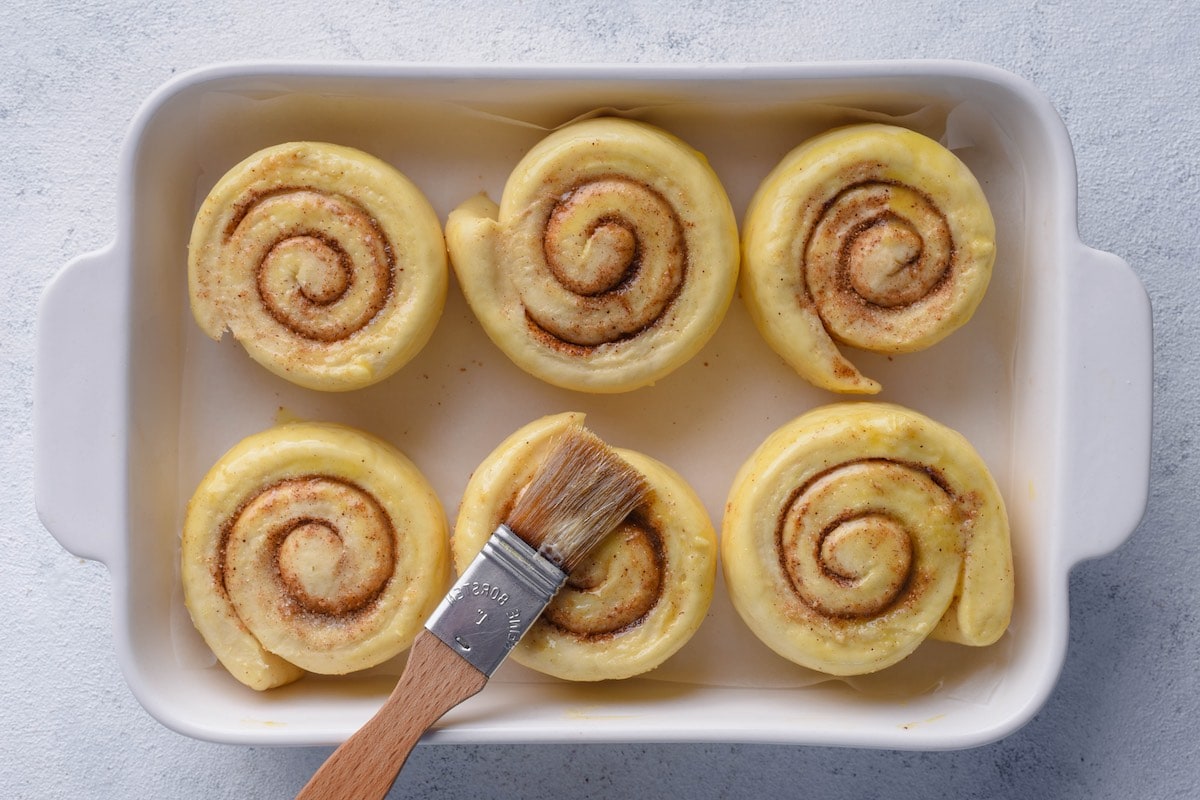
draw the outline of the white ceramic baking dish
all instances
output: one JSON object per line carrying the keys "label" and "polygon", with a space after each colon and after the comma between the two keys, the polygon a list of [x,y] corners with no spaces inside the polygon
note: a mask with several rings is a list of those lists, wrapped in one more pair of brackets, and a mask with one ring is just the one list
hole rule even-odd
{"label": "white ceramic baking dish", "polygon": [[815,405],[839,399],[808,386],[767,349],[737,300],[713,341],[691,363],[652,387],[617,396],[589,396],[551,388],[519,372],[484,337],[455,288],[430,346],[397,376],[359,393],[328,395],[288,385],[252,363],[230,337],[218,344],[203,337],[188,313],[185,247],[196,206],[223,170],[259,147],[302,138],[359,146],[392,162],[423,188],[440,214],[482,189],[497,198],[510,168],[547,129],[601,108],[645,119],[671,129],[709,156],[740,215],[754,187],[784,153],[811,133],[848,121],[885,118],[924,131],[953,148],[979,176],[997,217],[999,260],[987,298],[969,325],[927,352],[900,357],[853,356],[885,389],[881,398],[913,407],[964,432],[984,455],[1004,492],[1012,520],[1018,590],[1012,629],[999,644],[983,650],[929,642],[899,667],[860,681],[816,683],[770,653],[740,624],[719,584],[711,613],[694,640],[660,670],[631,681],[582,686],[552,682],[507,664],[482,694],[451,712],[426,739],[431,742],[740,741],[933,749],[969,746],[1002,737],[1029,720],[1051,691],[1063,662],[1068,635],[1068,571],[1080,560],[1105,554],[1126,539],[1143,513],[1147,493],[1151,406],[1151,314],[1143,287],[1122,259],[1081,245],[1076,228],[1076,178],[1069,136],[1049,102],[1029,83],[992,68],[960,62],[918,62],[729,66],[460,67],[369,64],[237,64],[206,69],[175,79],[150,98],[135,119],[120,160],[119,229],[113,244],[69,263],[46,290],[39,320],[35,407],[36,501],[44,524],[69,552],[107,564],[114,584],[116,639],[121,665],[137,698],[162,723],[194,737],[234,743],[303,745],[339,742],[366,720],[389,690],[403,661],[345,678],[309,678],[263,695],[235,683],[215,662],[189,623],[179,586],[177,560],[182,511],[200,476],[228,446],[284,416],[347,422],[394,441],[428,473],[452,518],[469,472],[509,431],[542,414],[572,409],[588,412],[590,425],[613,444],[642,450],[676,467],[696,487],[718,527],[733,472],[770,430]]}

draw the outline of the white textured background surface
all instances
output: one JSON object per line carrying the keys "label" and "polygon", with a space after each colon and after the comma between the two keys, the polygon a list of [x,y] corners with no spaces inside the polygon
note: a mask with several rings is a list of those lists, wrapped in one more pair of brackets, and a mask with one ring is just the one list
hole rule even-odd
{"label": "white textured background surface", "polygon": [[250,748],[197,743],[159,726],[135,702],[117,669],[111,634],[111,587],[104,567],[67,555],[41,526],[33,510],[31,399],[36,303],[44,284],[68,259],[107,244],[115,234],[117,157],[130,118],[146,96],[175,73],[216,61],[255,58],[515,62],[723,62],[948,57],[988,62],[1029,78],[1047,93],[1066,121],[1078,160],[1080,233],[1086,243],[1125,257],[1146,285],[1155,308],[1155,430],[1150,503],[1143,524],[1119,552],[1078,568],[1071,577],[1071,645],[1062,679],[1046,706],[1027,727],[997,744],[953,753],[906,753],[742,745],[425,747],[416,750],[392,797],[764,797],[1083,798],[1200,796],[1200,628],[1199,465],[1192,455],[1200,402],[1197,326],[1200,188],[1200,6],[1191,2],[958,2],[953,9],[931,0],[821,4],[746,0],[662,2],[459,1],[441,10],[420,2],[219,2],[9,0],[0,10],[0,235],[0,493],[0,599],[10,614],[0,632],[0,793],[5,798],[160,797],[197,798],[291,797],[323,759],[327,750]]}

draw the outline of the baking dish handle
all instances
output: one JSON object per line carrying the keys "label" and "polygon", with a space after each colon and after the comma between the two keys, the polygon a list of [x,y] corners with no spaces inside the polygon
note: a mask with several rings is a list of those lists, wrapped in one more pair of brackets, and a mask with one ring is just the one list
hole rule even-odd
{"label": "baking dish handle", "polygon": [[128,296],[115,245],[74,258],[46,287],[39,306],[34,384],[34,500],[41,522],[65,549],[80,557],[108,563],[124,526],[123,505],[126,478],[123,459],[128,359]]}
{"label": "baking dish handle", "polygon": [[1114,550],[1130,536],[1144,513],[1148,496],[1152,410],[1152,327],[1150,302],[1145,289],[1128,264],[1119,256],[1080,245],[1078,258],[1069,259],[1067,277],[1066,351],[1073,362],[1068,364],[1065,435],[1068,470],[1064,477],[1066,513],[1071,519],[1071,536],[1064,537],[1069,564],[1101,556]]}

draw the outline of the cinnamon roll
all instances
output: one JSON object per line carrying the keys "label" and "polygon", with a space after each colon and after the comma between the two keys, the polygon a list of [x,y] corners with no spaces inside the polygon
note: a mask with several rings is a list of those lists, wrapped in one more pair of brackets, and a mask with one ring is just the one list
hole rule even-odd
{"label": "cinnamon roll", "polygon": [[995,226],[986,197],[971,171],[944,146],[914,131],[887,125],[868,123],[834,130],[810,139],[788,154],[760,185],[747,210],[743,230],[742,292],[753,319],[766,340],[795,370],[816,386],[843,393],[876,393],[881,385],[864,375],[838,350],[837,343],[877,352],[910,352],[929,347],[962,325],[974,314],[990,281],[995,252]]}
{"label": "cinnamon roll", "polygon": [[[628,678],[659,666],[689,640],[703,620],[712,598],[716,568],[716,534],[699,498],[678,474],[654,459],[633,451],[617,448],[617,452],[647,479],[652,498],[636,510],[574,570],[563,588],[510,655],[517,663],[552,676],[576,682]],[[517,496],[530,481],[553,439],[563,430],[583,424],[583,414],[567,413],[538,419],[509,436],[479,467],[466,487],[452,539],[453,560],[460,571],[467,566],[511,508]]]}
{"label": "cinnamon roll", "polygon": [[325,143],[301,142],[278,145],[253,154],[221,178],[202,204],[195,220],[189,246],[189,288],[193,316],[206,334],[218,341],[228,329],[254,360],[281,377],[308,388],[335,391],[361,388],[393,374],[425,345],[442,313],[449,276],[440,221],[419,189],[389,164],[358,150]]}
{"label": "cinnamon roll", "polygon": [[984,462],[964,437],[916,412],[886,403],[841,403],[818,408],[785,425],[770,436],[741,468],[730,493],[722,534],[722,565],[733,605],[754,633],[777,653],[805,667],[835,675],[865,674],[895,664],[914,651],[926,637],[979,646],[994,643],[1008,627],[1013,603],[1013,575],[1008,523],[1002,497]]}
{"label": "cinnamon roll", "polygon": [[229,450],[207,473],[188,504],[182,539],[182,574],[185,602],[197,629],[228,671],[241,682],[259,691],[288,683],[308,672],[338,675],[379,664],[407,648],[446,588],[449,575],[448,527],[436,494],[414,464],[393,447],[363,432],[331,423],[288,423],[248,437]]}
{"label": "cinnamon roll", "polygon": [[546,137],[527,154],[508,178],[499,207],[484,195],[470,199],[449,215],[446,232],[451,261],[468,302],[492,341],[517,365],[538,378],[561,387],[595,393],[627,391],[657,381],[691,358],[718,328],[735,290],[738,261],[736,220],[722,184],[702,156],[674,136],[649,125],[624,119],[603,118],[574,123]]}

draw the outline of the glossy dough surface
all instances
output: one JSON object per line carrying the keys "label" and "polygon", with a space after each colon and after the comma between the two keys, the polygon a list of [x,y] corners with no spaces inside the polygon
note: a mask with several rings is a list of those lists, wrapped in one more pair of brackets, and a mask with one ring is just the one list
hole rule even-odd
{"label": "glossy dough surface", "polygon": [[334,391],[356,389],[386,378],[406,363],[426,344],[443,310],[449,277],[440,221],[421,192],[391,165],[360,151],[327,143],[300,142],[278,145],[253,154],[222,177],[207,196],[196,217],[189,246],[189,290],[194,318],[207,335],[218,340],[228,329],[253,359],[283,378],[309,388]]}
{"label": "glossy dough surface", "polygon": [[995,226],[985,195],[973,174],[955,155],[934,140],[904,128],[874,123],[836,129],[812,138],[788,154],[764,180],[747,209],[743,229],[742,291],[748,308],[764,338],[794,369],[816,386],[843,393],[876,393],[880,384],[864,375],[838,350],[838,343],[876,352],[911,352],[931,346],[971,318],[988,286],[995,256]]}
{"label": "glossy dough surface", "polygon": [[448,529],[440,502],[422,474],[402,453],[382,441],[351,428],[323,423],[290,423],[247,437],[225,454],[205,476],[188,505],[182,540],[182,574],[185,602],[197,629],[225,667],[242,683],[260,690],[294,681],[306,671],[337,675],[377,665],[406,649],[447,588],[449,573]]}
{"label": "glossy dough surface", "polygon": [[483,195],[465,202],[448,217],[446,234],[451,260],[468,302],[492,341],[522,369],[554,385],[587,392],[621,392],[655,382],[691,358],[713,334],[723,318],[735,290],[739,259],[736,219],[721,183],[702,156],[674,136],[649,125],[622,119],[603,118],[574,123],[547,136],[526,155],[508,178],[499,207]]}
{"label": "glossy dough surface", "polygon": [[837,403],[808,412],[772,434],[740,469],[730,493],[722,536],[722,558],[727,585],[735,608],[757,636],[780,655],[806,667],[835,675],[866,674],[889,666],[908,656],[927,637],[979,646],[994,643],[1008,627],[1014,597],[1009,528],[1003,500],[984,462],[964,436],[918,413],[894,404]]}
{"label": "glossy dough surface", "polygon": [[[652,499],[634,513],[570,574],[566,585],[509,656],[524,666],[565,680],[586,681],[627,678],[656,668],[689,640],[704,619],[712,598],[716,569],[716,534],[699,498],[677,473],[653,459],[631,450],[615,450],[644,477],[652,490]],[[583,423],[583,414],[567,413],[537,419],[505,440],[477,469],[466,488],[452,539],[453,561],[461,573],[509,512],[517,496],[532,478],[557,433]]]}

